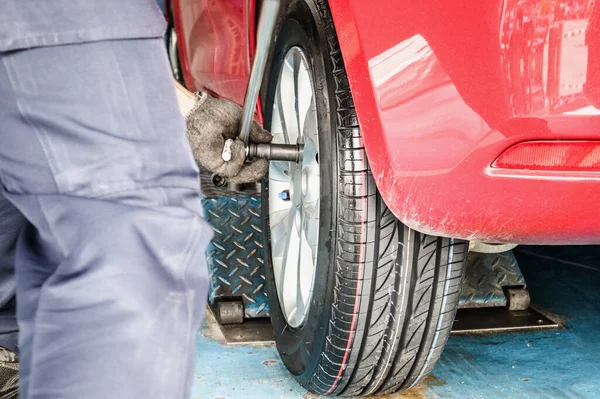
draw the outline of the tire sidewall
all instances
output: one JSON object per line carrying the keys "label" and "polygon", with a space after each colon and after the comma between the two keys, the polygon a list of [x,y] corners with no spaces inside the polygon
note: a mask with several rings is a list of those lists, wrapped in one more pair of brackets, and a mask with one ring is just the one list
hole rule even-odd
{"label": "tire sidewall", "polygon": [[295,46],[302,48],[309,63],[309,71],[314,84],[319,134],[320,200],[319,234],[315,277],[312,297],[306,321],[301,327],[295,329],[288,325],[279,303],[271,258],[271,240],[269,223],[268,188],[267,180],[262,185],[263,223],[267,288],[270,301],[270,313],[278,350],[284,363],[300,383],[309,379],[314,375],[320,355],[325,346],[328,324],[331,317],[331,305],[334,300],[334,278],[333,274],[336,250],[337,222],[337,155],[336,124],[332,117],[336,115],[335,108],[329,93],[333,93],[332,84],[333,74],[328,59],[327,44],[318,12],[311,1],[296,0],[288,4],[277,27],[277,38],[269,64],[271,68],[266,75],[263,94],[263,111],[265,126],[270,127],[276,86],[283,60],[288,50]]}

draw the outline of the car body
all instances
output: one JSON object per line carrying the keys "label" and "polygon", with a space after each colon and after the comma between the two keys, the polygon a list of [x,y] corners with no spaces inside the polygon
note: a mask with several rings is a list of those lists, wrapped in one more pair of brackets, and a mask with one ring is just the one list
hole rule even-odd
{"label": "car body", "polygon": [[[425,233],[491,243],[568,244],[600,243],[600,211],[597,205],[600,193],[600,81],[600,1],[503,0],[474,2],[429,0],[416,2],[405,0],[329,0],[329,4],[337,32],[372,173],[385,202],[405,225]],[[171,15],[180,42],[179,51],[185,82],[190,90],[204,89],[242,104],[253,52],[256,13],[255,0],[170,0]]]}

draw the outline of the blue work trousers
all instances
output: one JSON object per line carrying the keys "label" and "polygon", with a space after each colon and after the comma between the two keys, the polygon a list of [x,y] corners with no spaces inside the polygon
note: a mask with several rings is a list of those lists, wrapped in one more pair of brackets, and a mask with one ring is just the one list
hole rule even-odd
{"label": "blue work trousers", "polygon": [[[15,317],[11,310],[16,295],[20,361],[20,398],[120,399],[139,398],[189,398],[195,354],[195,337],[203,315],[207,288],[205,248],[213,233],[202,218],[198,172],[186,137],[184,121],[179,111],[162,38],[91,42],[0,53],[0,175],[4,197],[0,199],[0,339],[0,346],[17,350]],[[12,277],[13,264],[16,270],[16,284]]]}

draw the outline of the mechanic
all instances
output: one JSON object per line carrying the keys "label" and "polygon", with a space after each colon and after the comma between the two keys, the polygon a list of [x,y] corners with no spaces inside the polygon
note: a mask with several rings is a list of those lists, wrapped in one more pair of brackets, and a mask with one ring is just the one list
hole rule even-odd
{"label": "mechanic", "polygon": [[[0,396],[30,398],[189,398],[195,353],[195,336],[203,314],[207,289],[207,272],[204,253],[212,232],[201,216],[198,170],[185,133],[185,122],[179,110],[162,37],[166,23],[154,0],[52,0],[5,0],[0,15],[0,174],[4,196],[0,198],[0,355]],[[267,161],[244,164],[243,142],[237,140],[230,162],[221,161],[224,139],[236,137],[241,108],[201,92],[188,120],[188,133],[196,158],[234,182],[255,181],[266,172]],[[271,135],[255,124],[250,140],[269,142]],[[20,366],[19,394],[16,386]]]}

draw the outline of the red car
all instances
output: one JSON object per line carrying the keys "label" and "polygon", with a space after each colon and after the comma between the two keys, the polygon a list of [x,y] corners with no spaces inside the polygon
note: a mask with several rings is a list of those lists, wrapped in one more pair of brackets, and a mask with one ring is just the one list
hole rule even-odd
{"label": "red car", "polygon": [[[455,315],[469,244],[489,251],[508,248],[496,244],[600,244],[600,27],[600,1],[511,0],[481,1],[437,0],[283,0],[261,96],[259,116],[278,142],[304,144],[302,162],[272,162],[262,189],[267,273],[272,322],[282,360],[301,385],[316,394],[357,396],[391,392],[412,387],[433,368],[445,345]],[[258,0],[172,0],[168,5],[170,55],[176,76],[191,90],[204,89],[242,104],[251,62]]]}

